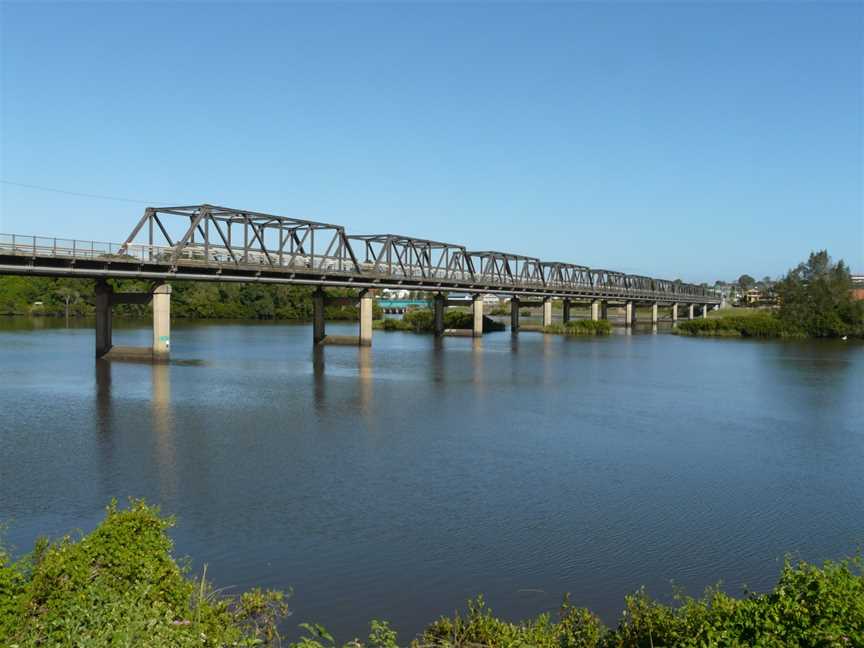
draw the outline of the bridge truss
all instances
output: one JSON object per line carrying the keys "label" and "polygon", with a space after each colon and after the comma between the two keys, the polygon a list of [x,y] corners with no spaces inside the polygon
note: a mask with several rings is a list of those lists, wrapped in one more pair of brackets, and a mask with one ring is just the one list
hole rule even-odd
{"label": "bridge truss", "polygon": [[538,258],[503,252],[466,250],[465,246],[400,235],[348,235],[343,226],[246,210],[204,204],[189,206],[147,208],[125,241],[119,244],[0,234],[0,274],[70,275],[96,277],[134,277],[162,280],[238,281],[366,288],[382,287],[581,299],[634,300],[715,304],[721,300],[713,291],[701,286],[560,262],[544,262]]}

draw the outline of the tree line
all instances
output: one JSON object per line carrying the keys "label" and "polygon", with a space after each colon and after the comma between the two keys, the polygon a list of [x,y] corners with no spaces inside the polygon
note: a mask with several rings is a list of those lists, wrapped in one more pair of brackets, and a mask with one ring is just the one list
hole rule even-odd
{"label": "tree line", "polygon": [[[313,288],[305,286],[258,284],[187,282],[172,283],[172,317],[196,319],[233,319],[298,320],[311,319],[313,310],[312,299]],[[0,280],[0,315],[89,317],[95,313],[95,281],[87,279],[36,277],[2,276]],[[150,305],[118,304],[114,306],[114,315],[122,317],[150,317]],[[108,280],[116,292],[143,292],[150,288],[149,282],[134,280]],[[357,308],[353,306],[328,306],[325,313],[329,319],[357,319]],[[349,289],[328,289],[328,294],[335,296],[348,296],[355,292]]]}

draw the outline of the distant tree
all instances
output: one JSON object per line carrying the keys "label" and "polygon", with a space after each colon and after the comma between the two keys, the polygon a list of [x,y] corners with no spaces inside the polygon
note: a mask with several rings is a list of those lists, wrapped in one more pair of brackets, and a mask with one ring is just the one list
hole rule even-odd
{"label": "distant tree", "polygon": [[811,253],[808,260],[790,271],[775,287],[780,303],[780,317],[792,325],[800,327],[810,336],[825,337],[841,336],[851,333],[860,335],[864,330],[864,302],[853,299],[851,275],[843,260],[833,263],[826,250]]}
{"label": "distant tree", "polygon": [[756,283],[755,279],[751,276],[747,274],[743,274],[738,278],[737,283],[742,291],[747,291],[754,287]]}
{"label": "distant tree", "polygon": [[56,289],[56,293],[64,303],[65,309],[65,320],[67,328],[69,324],[70,306],[76,304],[80,298],[80,292],[71,286],[62,285]]}

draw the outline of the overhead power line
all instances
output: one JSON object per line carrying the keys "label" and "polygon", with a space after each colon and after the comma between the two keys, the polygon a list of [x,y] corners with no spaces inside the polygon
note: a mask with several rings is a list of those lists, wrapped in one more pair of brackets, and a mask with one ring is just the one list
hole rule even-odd
{"label": "overhead power line", "polygon": [[70,191],[56,188],[17,182],[0,179],[0,183],[7,185],[68,195],[105,200],[109,200],[148,205],[173,204],[171,201],[148,201],[132,199],[120,197]]}

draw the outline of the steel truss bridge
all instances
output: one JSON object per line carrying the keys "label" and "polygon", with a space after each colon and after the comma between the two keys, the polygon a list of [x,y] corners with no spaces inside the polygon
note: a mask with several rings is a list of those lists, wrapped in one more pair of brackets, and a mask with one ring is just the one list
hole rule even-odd
{"label": "steel truss bridge", "polygon": [[148,208],[123,243],[106,243],[0,233],[0,274],[148,279],[157,282],[181,280],[314,285],[321,287],[388,288],[443,292],[491,293],[505,296],[710,305],[720,304],[720,296],[706,287],[678,282],[495,251],[471,251],[464,246],[393,234],[349,235],[343,226],[207,204],[191,206]]}

